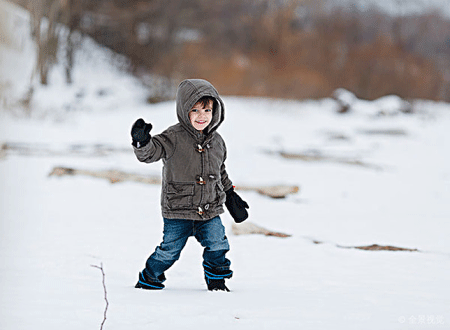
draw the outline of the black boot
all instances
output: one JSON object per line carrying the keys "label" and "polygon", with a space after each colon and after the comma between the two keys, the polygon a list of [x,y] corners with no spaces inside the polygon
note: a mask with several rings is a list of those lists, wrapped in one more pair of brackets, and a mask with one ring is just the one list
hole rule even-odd
{"label": "black boot", "polygon": [[208,288],[209,291],[223,291],[230,292],[230,290],[226,287],[224,279],[211,279],[205,278]]}
{"label": "black boot", "polygon": [[[153,281],[147,277],[144,271],[143,271],[139,273],[139,279],[135,287],[136,288],[144,289],[149,290],[160,290],[164,288],[165,287],[162,283]],[[162,281],[166,279],[165,278],[164,274],[162,274],[157,278]]]}

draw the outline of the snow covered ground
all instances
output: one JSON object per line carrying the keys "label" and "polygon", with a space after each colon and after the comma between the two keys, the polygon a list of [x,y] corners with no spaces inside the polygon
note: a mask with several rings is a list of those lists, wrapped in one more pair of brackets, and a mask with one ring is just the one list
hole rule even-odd
{"label": "snow covered ground", "polygon": [[[101,272],[90,265],[103,265],[109,304],[104,329],[396,329],[448,329],[450,322],[450,205],[450,104],[415,101],[413,115],[396,111],[397,99],[392,97],[372,102],[353,99],[353,111],[338,115],[336,102],[330,99],[303,102],[279,100],[225,97],[226,120],[220,130],[229,150],[227,165],[229,174],[236,185],[290,184],[302,187],[299,194],[276,200],[251,192],[239,193],[250,205],[250,221],[266,228],[291,234],[290,239],[256,235],[234,236],[231,231],[232,220],[228,214],[222,215],[232,249],[229,254],[235,275],[228,283],[232,293],[208,292],[204,283],[201,262],[202,249],[194,239],[190,240],[180,259],[167,273],[166,290],[155,292],[133,289],[138,273],[163,236],[159,204],[160,187],[130,182],[111,184],[105,180],[80,176],[48,177],[55,165],[92,170],[115,169],[149,175],[160,175],[161,164],[146,165],[138,162],[132,153],[129,134],[132,123],[140,116],[154,124],[153,134],[176,122],[174,101],[152,105],[145,104],[146,92],[135,80],[109,64],[107,53],[89,42],[78,58],[73,86],[59,84],[37,90],[30,117],[23,116],[7,96],[18,92],[17,83],[26,80],[24,64],[32,48],[25,40],[21,47],[1,47],[0,56],[9,63],[1,62],[3,86],[9,86],[0,107],[0,145],[17,146],[25,144],[39,150],[46,149],[60,151],[54,155],[24,155],[16,150],[5,150],[0,161],[0,329],[99,329],[105,306]],[[366,251],[343,247],[372,244],[387,245],[417,249],[421,252]],[[281,158],[279,151],[327,156],[328,161],[312,162]],[[118,152],[88,157],[78,150],[94,150],[99,145],[114,147]],[[359,160],[369,167],[347,164],[340,160]],[[98,54],[87,62],[83,56]]]}
{"label": "snow covered ground", "polygon": [[373,0],[339,0],[337,1],[331,1],[332,5],[347,7],[352,6],[359,10],[363,11],[375,8],[392,16],[397,16],[414,15],[430,13],[438,13],[446,18],[450,17],[450,0]]}

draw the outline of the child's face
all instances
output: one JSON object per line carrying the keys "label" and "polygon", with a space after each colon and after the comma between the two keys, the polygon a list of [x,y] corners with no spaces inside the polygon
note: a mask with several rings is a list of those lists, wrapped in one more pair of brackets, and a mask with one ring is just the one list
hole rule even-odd
{"label": "child's face", "polygon": [[191,123],[195,129],[201,132],[209,125],[212,119],[212,113],[213,103],[214,102],[210,101],[209,102],[204,108],[200,102],[196,103],[190,111],[189,114],[189,118]]}

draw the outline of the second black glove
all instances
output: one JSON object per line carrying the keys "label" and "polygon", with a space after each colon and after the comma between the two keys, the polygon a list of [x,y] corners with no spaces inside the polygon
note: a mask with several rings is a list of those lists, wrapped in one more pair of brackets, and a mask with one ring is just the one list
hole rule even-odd
{"label": "second black glove", "polygon": [[239,195],[234,192],[234,188],[231,188],[225,192],[226,194],[226,199],[225,204],[228,210],[236,223],[238,223],[242,222],[248,218],[248,214],[247,210],[249,206]]}

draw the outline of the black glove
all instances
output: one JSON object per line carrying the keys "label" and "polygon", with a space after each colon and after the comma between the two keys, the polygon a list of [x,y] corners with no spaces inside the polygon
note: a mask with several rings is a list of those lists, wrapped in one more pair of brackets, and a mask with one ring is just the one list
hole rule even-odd
{"label": "black glove", "polygon": [[248,218],[248,214],[247,210],[249,206],[246,202],[241,199],[241,197],[234,192],[234,188],[231,188],[225,192],[226,194],[226,199],[225,204],[228,210],[236,223],[240,223],[247,219]]}
{"label": "black glove", "polygon": [[132,145],[138,148],[145,146],[150,140],[151,136],[149,134],[152,128],[152,125],[150,124],[145,123],[143,119],[139,118],[133,125],[131,131],[132,141],[133,139]]}

